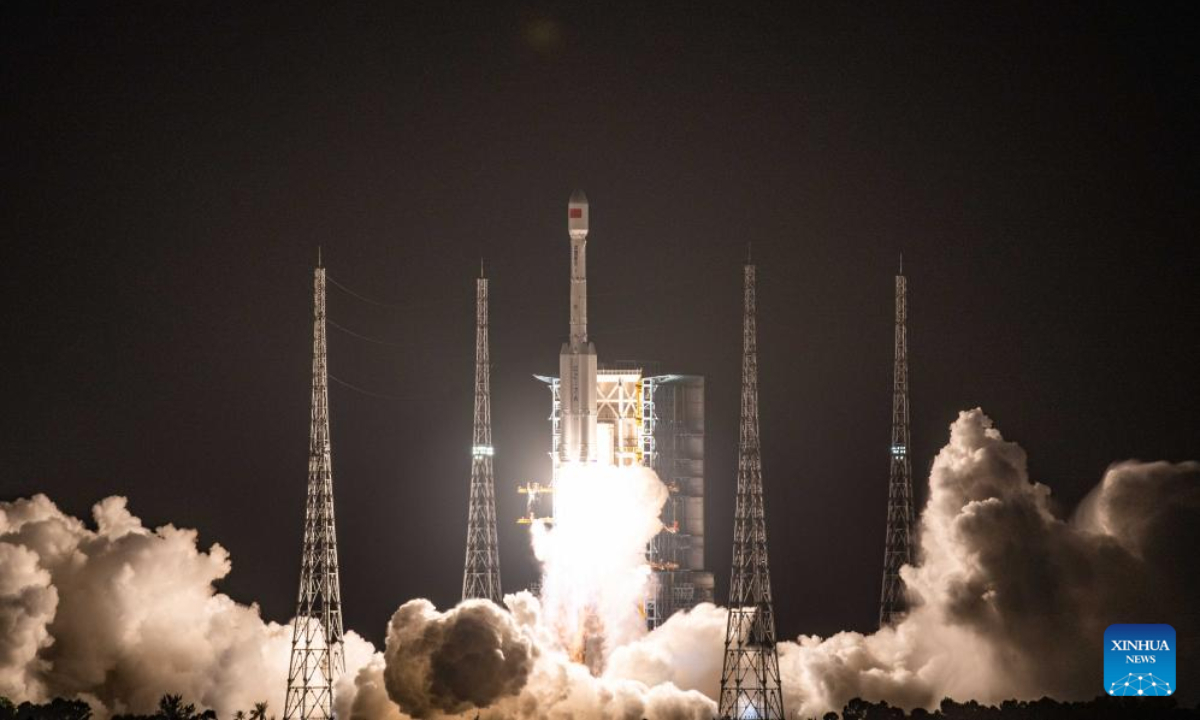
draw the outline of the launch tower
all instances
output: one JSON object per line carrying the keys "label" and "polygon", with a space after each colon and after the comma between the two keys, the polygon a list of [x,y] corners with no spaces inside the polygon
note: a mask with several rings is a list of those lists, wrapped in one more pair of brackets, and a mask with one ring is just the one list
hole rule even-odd
{"label": "launch tower", "polygon": [[718,713],[721,718],[783,720],[784,716],[777,652],[767,547],[759,434],[756,332],[755,265],[744,266],[744,317],[741,414],[733,557],[727,626]]}
{"label": "launch tower", "polygon": [[467,541],[462,594],[462,599],[483,598],[500,604],[503,598],[501,586],[494,493],[493,458],[491,423],[488,321],[488,280],[483,276],[481,267],[481,276],[477,279],[474,420]]}
{"label": "launch tower", "polygon": [[319,263],[314,276],[314,345],[310,440],[303,554],[284,714],[286,720],[330,720],[333,716],[333,683],[344,670],[343,631],[334,510],[328,404],[325,287],[325,269]]}
{"label": "launch tower", "polygon": [[915,538],[914,527],[913,494],[911,476],[907,338],[907,289],[901,261],[899,272],[895,277],[895,315],[894,348],[893,401],[886,540],[879,621],[881,627],[892,624],[904,614],[907,608],[900,568],[912,562],[912,551]]}

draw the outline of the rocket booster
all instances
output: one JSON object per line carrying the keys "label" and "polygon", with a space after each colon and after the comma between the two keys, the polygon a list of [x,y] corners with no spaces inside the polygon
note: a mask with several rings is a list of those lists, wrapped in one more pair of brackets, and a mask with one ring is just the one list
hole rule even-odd
{"label": "rocket booster", "polygon": [[597,359],[595,347],[587,338],[586,243],[588,231],[588,201],[582,190],[576,190],[570,197],[568,205],[568,225],[571,247],[570,280],[570,335],[560,352],[560,398],[563,427],[559,459],[564,462],[590,462],[595,460],[597,401]]}

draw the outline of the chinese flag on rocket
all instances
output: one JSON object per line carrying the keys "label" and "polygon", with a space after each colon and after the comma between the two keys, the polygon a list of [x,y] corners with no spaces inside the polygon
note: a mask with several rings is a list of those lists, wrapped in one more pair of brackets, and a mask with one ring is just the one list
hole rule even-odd
{"label": "chinese flag on rocket", "polygon": [[582,208],[572,207],[574,208],[569,208],[569,218],[582,218]]}

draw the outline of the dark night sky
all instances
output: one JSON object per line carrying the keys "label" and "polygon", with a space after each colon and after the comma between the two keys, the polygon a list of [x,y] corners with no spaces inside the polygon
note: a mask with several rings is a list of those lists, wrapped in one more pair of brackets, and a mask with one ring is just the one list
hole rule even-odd
{"label": "dark night sky", "polygon": [[1183,10],[1042,3],[683,5],[621,8],[607,3],[567,2],[494,10],[334,2],[311,12],[290,3],[5,3],[0,11],[4,385],[2,499],[43,491],[76,515],[107,494],[123,493],[146,523],[190,526],[231,551],[235,568],[221,589],[283,621],[292,610],[299,562],[311,363],[311,269],[320,244],[332,278],[400,308],[371,306],[330,288],[330,319],[396,345],[370,344],[330,328],[331,372],[396,401],[331,387],[335,475],[346,624],[379,642],[391,611],[414,595],[451,605],[460,591],[470,445],[474,281],[481,253],[492,279],[493,394],[500,529],[506,589],[522,588],[533,575],[516,482],[546,476],[548,393],[529,375],[553,370],[567,327],[566,196],[579,185],[592,201],[590,328],[602,360],[644,358],[708,377],[708,559],[726,593],[732,520],[740,340],[740,265],[749,241],[759,264],[762,428],[773,571],[781,635],[873,627],[882,557],[890,407],[892,276],[901,250],[910,279],[912,382],[918,490],[957,410],[980,405],[1029,452],[1032,471],[1070,510],[1114,459],[1196,459],[1200,432],[1196,278],[1197,28]]}

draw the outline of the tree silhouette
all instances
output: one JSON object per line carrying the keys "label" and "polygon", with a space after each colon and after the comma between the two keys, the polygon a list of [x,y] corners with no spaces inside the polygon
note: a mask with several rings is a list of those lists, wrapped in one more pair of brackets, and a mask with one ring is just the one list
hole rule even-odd
{"label": "tree silhouette", "polygon": [[33,704],[25,701],[19,705],[11,717],[15,720],[90,720],[92,713],[91,708],[82,700],[69,700],[62,698],[56,698],[45,704]]}
{"label": "tree silhouette", "polygon": [[[949,698],[942,699],[938,709],[931,712],[919,707],[908,713],[883,701],[875,703],[858,698],[851,699],[843,708],[842,720],[1135,720],[1200,720],[1200,708],[1178,708],[1175,697],[1118,697],[1100,696],[1088,701],[1061,702],[1045,697],[1036,701],[1005,700],[998,706],[983,705],[974,700],[961,703]],[[823,720],[836,720],[836,714],[828,713]]]}
{"label": "tree silhouette", "polygon": [[183,705],[181,695],[173,695],[167,694],[160,699],[158,715],[165,720],[191,720],[195,715],[195,708],[194,704]]}

